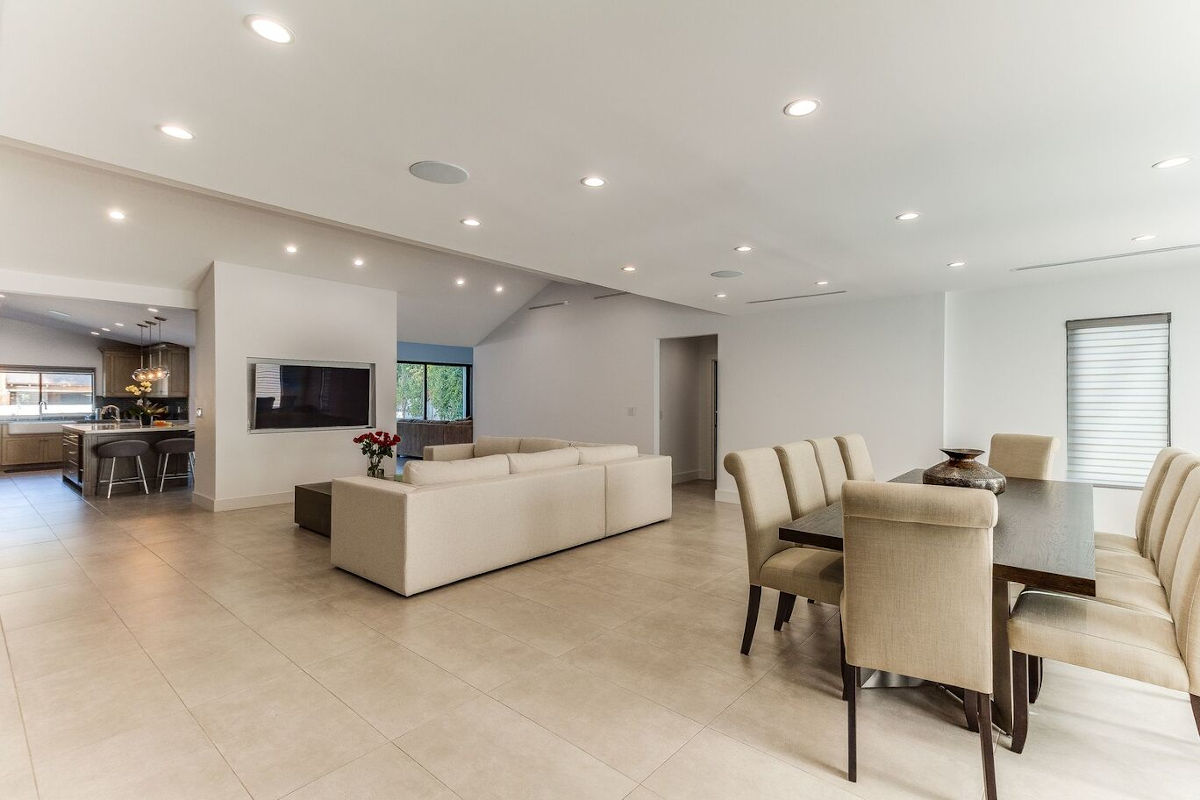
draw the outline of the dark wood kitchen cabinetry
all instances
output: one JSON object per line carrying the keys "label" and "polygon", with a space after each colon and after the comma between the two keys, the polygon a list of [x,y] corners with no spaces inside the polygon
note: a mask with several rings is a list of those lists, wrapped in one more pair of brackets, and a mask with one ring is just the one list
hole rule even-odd
{"label": "dark wood kitchen cabinetry", "polygon": [[149,366],[160,362],[170,370],[170,376],[155,382],[150,397],[155,398],[181,398],[189,396],[190,383],[189,366],[189,348],[170,343],[161,343],[142,351],[135,347],[106,346],[102,348],[102,377],[98,394],[107,397],[121,397],[128,396],[124,388],[133,383],[132,372],[142,366]]}

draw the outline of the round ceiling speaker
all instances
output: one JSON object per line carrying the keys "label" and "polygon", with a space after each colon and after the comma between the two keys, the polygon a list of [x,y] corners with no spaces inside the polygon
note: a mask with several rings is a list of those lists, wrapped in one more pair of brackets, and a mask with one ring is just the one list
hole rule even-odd
{"label": "round ceiling speaker", "polygon": [[742,271],[734,270],[719,270],[711,273],[711,277],[722,278],[733,278],[740,277],[744,274]]}
{"label": "round ceiling speaker", "polygon": [[445,162],[429,160],[416,162],[409,166],[409,170],[412,175],[420,179],[439,184],[458,184],[468,181],[469,173],[461,167]]}

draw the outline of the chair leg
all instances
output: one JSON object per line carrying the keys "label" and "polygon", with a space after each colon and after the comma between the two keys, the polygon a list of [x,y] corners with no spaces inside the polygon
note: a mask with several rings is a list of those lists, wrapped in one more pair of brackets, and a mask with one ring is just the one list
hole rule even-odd
{"label": "chair leg", "polygon": [[844,633],[841,629],[839,623],[840,652],[840,666],[842,682],[842,699],[845,703],[849,699],[851,680],[850,668],[847,663],[845,646]]}
{"label": "chair leg", "polygon": [[975,696],[979,693],[969,690],[964,690],[963,703],[966,719],[967,729],[972,732],[980,732],[978,715],[979,699]]}
{"label": "chair leg", "polygon": [[978,708],[978,724],[985,781],[986,795],[987,800],[996,800],[997,796],[996,774],[994,756],[992,729],[991,698],[989,693],[983,692],[976,692]]}
{"label": "chair leg", "polygon": [[165,481],[167,470],[169,466],[170,453],[164,453],[159,456],[158,462],[158,467],[160,474],[160,485],[158,490],[161,494],[164,490]]}
{"label": "chair leg", "polygon": [[111,499],[111,494],[113,483],[115,476],[115,469],[116,459],[115,457],[111,459],[109,482],[108,482],[107,499]]}
{"label": "chair leg", "polygon": [[856,728],[856,708],[859,691],[858,687],[859,667],[848,667],[849,689],[847,700],[848,730],[848,762],[847,777],[850,782],[857,782],[857,751]]}
{"label": "chair leg", "polygon": [[750,585],[749,590],[746,624],[741,650],[742,655],[749,655],[756,627],[761,597],[761,587],[756,585]]}
{"label": "chair leg", "polygon": [[135,460],[138,474],[144,489],[144,494],[149,495],[148,487],[140,456],[135,456]]}
{"label": "chair leg", "polygon": [[1028,683],[1028,699],[1030,704],[1035,704],[1040,694],[1043,675],[1043,661],[1041,657],[1031,655],[1027,657],[1029,678]]}
{"label": "chair leg", "polygon": [[1010,750],[1015,753],[1020,754],[1024,748],[1028,730],[1029,702],[1029,665],[1031,658],[1022,653],[1014,651],[1012,655],[1013,705],[1013,729]]}
{"label": "chair leg", "polygon": [[1190,701],[1192,710],[1198,733],[1200,733],[1200,695],[1191,694],[1190,697]]}
{"label": "chair leg", "polygon": [[784,623],[789,623],[793,613],[796,602],[796,598],[794,595],[789,598],[786,611],[786,615],[784,619]]}
{"label": "chair leg", "polygon": [[785,621],[790,617],[791,605],[795,603],[796,595],[787,593],[780,592],[778,600],[777,609],[774,625],[774,630],[780,631]]}

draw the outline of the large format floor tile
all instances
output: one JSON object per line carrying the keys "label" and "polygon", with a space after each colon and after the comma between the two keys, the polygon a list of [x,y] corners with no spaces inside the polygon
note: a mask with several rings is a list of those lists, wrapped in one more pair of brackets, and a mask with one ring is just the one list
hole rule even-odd
{"label": "large format floor tile", "polygon": [[[408,598],[328,565],[328,540],[295,528],[288,505],[213,514],[194,507],[186,490],[82,500],[53,474],[0,475],[0,799],[63,798],[355,798],[619,798],[638,799],[983,797],[977,738],[966,730],[960,704],[934,689],[863,691],[860,715],[860,781],[845,781],[845,715],[838,664],[840,618],[833,606],[800,604],[780,633],[772,629],[777,592],[764,591],[751,657],[739,655],[746,600],[744,541],[738,508],[713,502],[711,483],[676,486],[673,519]],[[1013,755],[1001,735],[996,751],[1001,797],[1194,798],[1200,781],[1200,745],[1185,695],[1050,663],[1045,686],[1033,713],[1026,753]]]}

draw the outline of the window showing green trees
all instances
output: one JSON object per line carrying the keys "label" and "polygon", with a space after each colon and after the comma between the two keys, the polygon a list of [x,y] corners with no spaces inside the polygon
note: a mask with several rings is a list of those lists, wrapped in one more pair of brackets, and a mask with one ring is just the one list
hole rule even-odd
{"label": "window showing green trees", "polygon": [[397,385],[397,419],[456,420],[469,416],[470,370],[469,366],[399,362]]}

